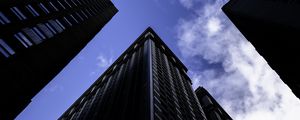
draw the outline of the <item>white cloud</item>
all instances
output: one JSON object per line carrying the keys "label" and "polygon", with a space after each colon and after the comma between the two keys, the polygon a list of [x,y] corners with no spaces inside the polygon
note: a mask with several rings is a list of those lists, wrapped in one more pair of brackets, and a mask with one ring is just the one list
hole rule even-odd
{"label": "white cloud", "polygon": [[179,0],[179,1],[184,7],[188,8],[192,8],[193,2],[193,0]]}
{"label": "white cloud", "polygon": [[112,58],[108,58],[103,55],[98,55],[96,59],[97,59],[97,66],[102,67],[107,67],[112,64],[113,61]]}
{"label": "white cloud", "polygon": [[[178,24],[178,46],[187,65],[193,66],[190,70],[191,77],[193,80],[193,87],[195,88],[201,85],[208,89],[217,99],[233,118],[239,120],[280,120],[284,119],[289,120],[297,120],[300,116],[296,111],[300,111],[300,100],[294,96],[289,88],[284,84],[276,73],[272,70],[264,59],[257,53],[255,49],[241,34],[227,18],[220,9],[224,2],[223,0],[217,0],[214,2],[205,3],[194,10],[196,14],[194,18],[190,19],[181,19]],[[201,57],[202,64],[191,61],[200,61]],[[204,67],[200,69],[194,66]],[[214,67],[214,65],[219,65],[219,67]],[[204,60],[205,65],[202,65]]]}

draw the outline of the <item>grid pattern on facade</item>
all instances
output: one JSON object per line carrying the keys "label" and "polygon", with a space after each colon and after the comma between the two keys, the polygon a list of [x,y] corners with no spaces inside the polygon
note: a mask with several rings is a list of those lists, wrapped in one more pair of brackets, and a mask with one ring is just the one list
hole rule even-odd
{"label": "grid pattern on facade", "polygon": [[61,120],[76,119],[83,119],[94,120],[98,119],[107,120],[113,119],[148,120],[212,120],[207,118],[198,98],[192,88],[190,79],[186,73],[187,70],[179,60],[152,30],[151,28],[148,28],[102,75],[59,119]]}
{"label": "grid pattern on facade", "polygon": [[[101,0],[50,0],[40,1],[34,0],[22,5],[17,4],[8,8],[0,8],[0,38],[7,43],[9,47],[16,51],[20,49],[28,48],[32,46],[32,45],[36,45],[57,35],[77,24],[82,23],[93,17],[101,15],[102,19],[108,19],[109,17],[104,11],[112,13],[114,11],[107,11],[106,7],[111,6],[111,1]],[[8,57],[13,54],[5,54],[1,52],[0,56],[4,57]]]}
{"label": "grid pattern on facade", "polygon": [[204,113],[197,100],[193,91],[192,92],[191,84],[182,74],[174,64],[177,64],[174,58],[166,56],[163,51],[166,49],[162,45],[156,44],[152,41],[152,59],[153,83],[154,109],[154,115],[155,120],[168,120],[172,119],[183,120],[205,120]]}
{"label": "grid pattern on facade", "polygon": [[63,120],[68,120],[70,119],[75,120],[90,119],[88,120],[101,119],[107,120],[110,119],[146,119],[141,117],[146,108],[144,104],[146,104],[146,86],[145,80],[141,80],[144,75],[144,64],[143,59],[145,58],[144,51],[143,44],[139,45],[135,44],[137,45],[129,52],[119,58],[119,61],[109,68],[106,73],[101,76],[85,93],[82,97],[75,102],[72,106],[60,119]]}

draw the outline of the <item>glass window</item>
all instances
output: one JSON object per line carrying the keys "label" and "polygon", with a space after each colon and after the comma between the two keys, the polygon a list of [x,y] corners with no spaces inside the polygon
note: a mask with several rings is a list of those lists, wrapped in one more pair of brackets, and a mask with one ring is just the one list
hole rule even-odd
{"label": "glass window", "polygon": [[0,22],[1,24],[5,24],[10,23],[10,21],[0,10]]}
{"label": "glass window", "polygon": [[65,29],[65,28],[61,22],[57,19],[55,20],[59,26],[63,29]]}
{"label": "glass window", "polygon": [[51,2],[49,2],[50,5],[54,11],[59,11],[57,7]]}
{"label": "glass window", "polygon": [[85,14],[83,10],[81,10],[81,13],[86,17],[84,18],[88,19],[88,15],[87,17],[86,12]]}
{"label": "glass window", "polygon": [[75,0],[70,0],[73,4],[73,5],[77,6],[77,4],[73,1]]}
{"label": "glass window", "polygon": [[54,28],[54,29],[60,33],[64,30],[53,20],[48,20],[48,21]]}
{"label": "glass window", "polygon": [[58,34],[57,33],[49,23],[45,23],[46,27],[54,34]]}
{"label": "glass window", "polygon": [[85,10],[88,14],[89,16],[93,16],[88,9],[85,9]]}
{"label": "glass window", "polygon": [[63,20],[70,26],[72,26],[72,23],[65,17],[63,17]]}
{"label": "glass window", "polygon": [[9,9],[21,20],[23,20],[27,19],[25,15],[16,7],[14,7],[12,8]]}
{"label": "glass window", "polygon": [[47,14],[49,14],[50,13],[48,9],[45,7],[43,3],[39,3],[38,6]]}
{"label": "glass window", "polygon": [[71,9],[72,7],[67,0],[64,0],[65,4],[66,3]]}
{"label": "glass window", "polygon": [[38,25],[37,23],[37,27],[48,37],[46,38],[50,38],[54,36],[54,34],[47,28],[45,24],[41,23],[39,23]]}
{"label": "glass window", "polygon": [[6,58],[9,57],[9,53],[8,55],[4,49],[2,49],[2,46],[0,46],[0,54],[1,52],[3,56],[4,55]]}
{"label": "glass window", "polygon": [[32,29],[30,28],[25,28],[21,30],[26,34],[27,34],[28,37],[31,38],[32,41],[36,44],[38,44],[42,42],[42,38]]}
{"label": "glass window", "polygon": [[34,17],[40,16],[39,15],[39,14],[31,5],[27,5],[26,7]]}
{"label": "glass window", "polygon": [[37,27],[33,27],[33,29],[42,39],[46,39],[46,38],[42,33]]}
{"label": "glass window", "polygon": [[70,17],[77,23],[79,23],[77,19],[71,14],[70,13]]}
{"label": "glass window", "polygon": [[65,9],[67,8],[59,1],[57,1],[62,8]]}
{"label": "glass window", "polygon": [[27,48],[30,46],[32,46],[32,41],[31,43],[28,39],[23,33],[19,32],[16,34],[14,34],[14,36],[18,41],[22,43],[22,45],[26,47]]}
{"label": "glass window", "polygon": [[79,17],[81,21],[85,21],[84,20],[78,12],[74,13]]}
{"label": "glass window", "polygon": [[78,4],[79,3],[81,5],[83,4],[78,0],[76,0]]}
{"label": "glass window", "polygon": [[8,55],[10,54],[11,55],[15,54],[14,50],[8,45],[7,45],[3,39],[0,39],[0,50],[2,54],[6,57],[10,56]]}

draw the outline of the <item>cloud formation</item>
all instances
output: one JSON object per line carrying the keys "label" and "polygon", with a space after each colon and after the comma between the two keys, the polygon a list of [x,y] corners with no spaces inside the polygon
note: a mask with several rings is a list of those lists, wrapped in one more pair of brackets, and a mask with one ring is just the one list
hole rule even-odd
{"label": "cloud formation", "polygon": [[190,19],[181,19],[178,24],[177,28],[178,42],[178,46],[183,57],[183,60],[189,68],[191,77],[193,81],[193,87],[203,86],[209,90],[234,119],[241,120],[295,120],[300,117],[300,115],[296,112],[300,111],[300,100],[294,96],[289,88],[283,83],[279,77],[270,67],[267,63],[256,51],[254,47],[250,44],[227,18],[220,9],[226,1],[222,0],[216,0],[212,2],[201,3],[201,6],[190,0],[189,7],[181,0],[179,2],[185,7],[194,11],[194,17]]}
{"label": "cloud formation", "polygon": [[97,59],[97,66],[104,68],[107,67],[112,64],[113,61],[112,58],[107,58],[106,56],[99,54],[101,55],[98,55],[96,59]]}

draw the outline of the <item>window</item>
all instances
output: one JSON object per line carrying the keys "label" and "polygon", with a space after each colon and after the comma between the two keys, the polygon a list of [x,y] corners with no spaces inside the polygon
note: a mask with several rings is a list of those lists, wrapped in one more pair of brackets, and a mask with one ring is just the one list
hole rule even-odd
{"label": "window", "polygon": [[57,1],[62,8],[65,9],[67,8],[59,1]]}
{"label": "window", "polygon": [[69,1],[65,0],[63,1],[71,8],[73,7],[67,2]]}
{"label": "window", "polygon": [[31,5],[27,5],[26,7],[34,17],[40,16],[39,15],[39,14]]}
{"label": "window", "polygon": [[50,13],[48,9],[45,7],[43,3],[39,3],[38,6],[47,14],[49,14]]}
{"label": "window", "polygon": [[76,0],[78,4],[79,3],[81,5],[83,4],[78,0]]}
{"label": "window", "polygon": [[48,37],[46,38],[50,38],[54,36],[54,34],[44,25],[46,24],[40,23],[38,25],[37,23],[37,27]]}
{"label": "window", "polygon": [[16,7],[14,7],[12,8],[9,9],[21,20],[23,20],[27,19],[25,15]]}
{"label": "window", "polygon": [[85,21],[84,20],[81,16],[82,15],[78,14],[78,12],[74,13],[79,17],[81,21]]}
{"label": "window", "polygon": [[8,45],[7,45],[3,39],[0,39],[0,51],[5,57],[9,57],[11,55],[15,54],[14,50]]}
{"label": "window", "polygon": [[69,0],[76,6],[78,5],[73,1],[75,0]]}
{"label": "window", "polygon": [[70,17],[77,23],[79,23],[77,19],[71,14],[70,13]]}
{"label": "window", "polygon": [[88,13],[89,16],[93,16],[88,9],[85,9],[86,13]]}
{"label": "window", "polygon": [[27,36],[31,38],[32,41],[36,44],[38,44],[42,42],[42,38],[32,29],[30,28],[25,28],[21,30],[26,34],[27,34]]}
{"label": "window", "polygon": [[86,17],[84,18],[88,19],[88,15],[87,17],[86,12],[85,14],[83,10],[81,10],[81,13]]}
{"label": "window", "polygon": [[32,44],[23,33],[19,32],[16,34],[14,34],[14,36],[20,43],[21,41],[21,44],[27,48],[30,46],[32,46]]}
{"label": "window", "polygon": [[54,11],[59,11],[57,7],[51,2],[49,2],[50,5]]}
{"label": "window", "polygon": [[10,21],[0,10],[0,23],[4,25],[5,24],[10,23]]}
{"label": "window", "polygon": [[58,23],[53,20],[48,20],[48,21],[54,28],[54,29],[60,33],[64,30],[58,25]]}
{"label": "window", "polygon": [[65,17],[63,17],[63,19],[65,22],[66,23],[70,26],[72,26],[72,23]]}
{"label": "window", "polygon": [[56,20],[55,20],[62,29],[66,29],[65,28],[57,18]]}
{"label": "window", "polygon": [[46,38],[42,33],[37,27],[33,27],[33,29],[42,39],[46,39]]}
{"label": "window", "polygon": [[54,34],[58,33],[51,27],[49,23],[45,23],[46,27]]}
{"label": "window", "polygon": [[3,56],[4,55],[6,58],[10,56],[9,55],[3,48],[2,50],[2,45],[0,48],[0,54],[1,52]]}

